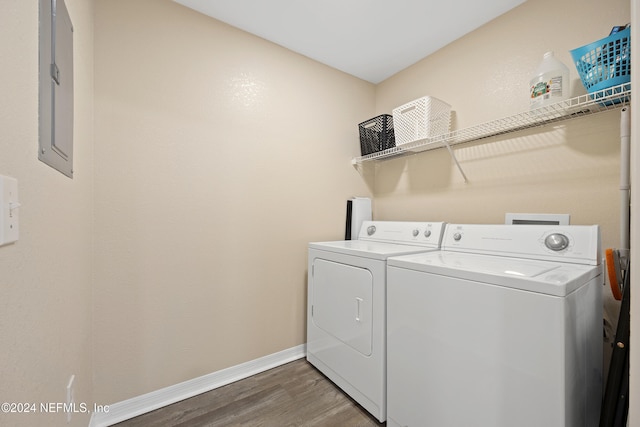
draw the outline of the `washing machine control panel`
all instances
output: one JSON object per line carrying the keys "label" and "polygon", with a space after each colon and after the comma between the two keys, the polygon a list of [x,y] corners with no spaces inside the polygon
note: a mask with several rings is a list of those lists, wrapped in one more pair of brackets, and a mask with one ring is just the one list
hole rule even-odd
{"label": "washing machine control panel", "polygon": [[454,224],[448,224],[443,238],[442,249],[473,253],[546,260],[565,260],[592,265],[600,264],[600,235],[598,226],[580,226],[508,225]]}
{"label": "washing machine control panel", "polygon": [[364,221],[358,239],[371,241],[418,245],[434,248],[440,247],[445,227],[445,222],[413,222],[391,221]]}

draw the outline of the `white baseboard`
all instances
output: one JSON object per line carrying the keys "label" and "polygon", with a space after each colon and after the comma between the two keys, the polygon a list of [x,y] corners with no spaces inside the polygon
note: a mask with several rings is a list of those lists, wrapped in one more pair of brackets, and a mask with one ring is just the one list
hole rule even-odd
{"label": "white baseboard", "polygon": [[157,409],[254,375],[301,358],[306,357],[306,345],[302,344],[298,346],[269,355],[260,358],[196,378],[110,405],[108,412],[93,413],[88,427],[106,427]]}

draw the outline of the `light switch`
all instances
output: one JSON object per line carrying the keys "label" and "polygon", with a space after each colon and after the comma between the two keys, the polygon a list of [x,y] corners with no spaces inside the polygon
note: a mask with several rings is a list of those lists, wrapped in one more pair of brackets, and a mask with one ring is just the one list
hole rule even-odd
{"label": "light switch", "polygon": [[0,175],[0,206],[1,210],[0,215],[0,246],[15,242],[19,237],[19,210],[20,204],[18,200],[18,186],[17,179]]}

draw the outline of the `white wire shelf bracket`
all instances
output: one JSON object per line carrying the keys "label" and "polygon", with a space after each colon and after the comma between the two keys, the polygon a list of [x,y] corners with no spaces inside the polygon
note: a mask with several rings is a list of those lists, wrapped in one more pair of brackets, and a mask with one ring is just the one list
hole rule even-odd
{"label": "white wire shelf bracket", "polygon": [[351,162],[355,167],[365,162],[378,160],[440,148],[447,148],[453,160],[466,181],[466,177],[456,158],[451,146],[514,132],[581,117],[623,107],[630,103],[631,95],[631,84],[627,83],[596,92],[583,95],[533,110],[519,113],[514,115],[428,138],[419,140],[363,156],[353,158]]}

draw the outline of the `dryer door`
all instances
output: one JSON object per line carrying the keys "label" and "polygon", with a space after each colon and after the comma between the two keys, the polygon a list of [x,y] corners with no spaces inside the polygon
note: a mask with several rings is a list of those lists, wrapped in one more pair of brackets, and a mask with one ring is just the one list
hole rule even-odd
{"label": "dryer door", "polygon": [[364,355],[369,356],[372,352],[372,310],[373,276],[367,269],[322,259],[315,259],[313,265],[313,297],[312,318],[315,325],[336,338]]}

